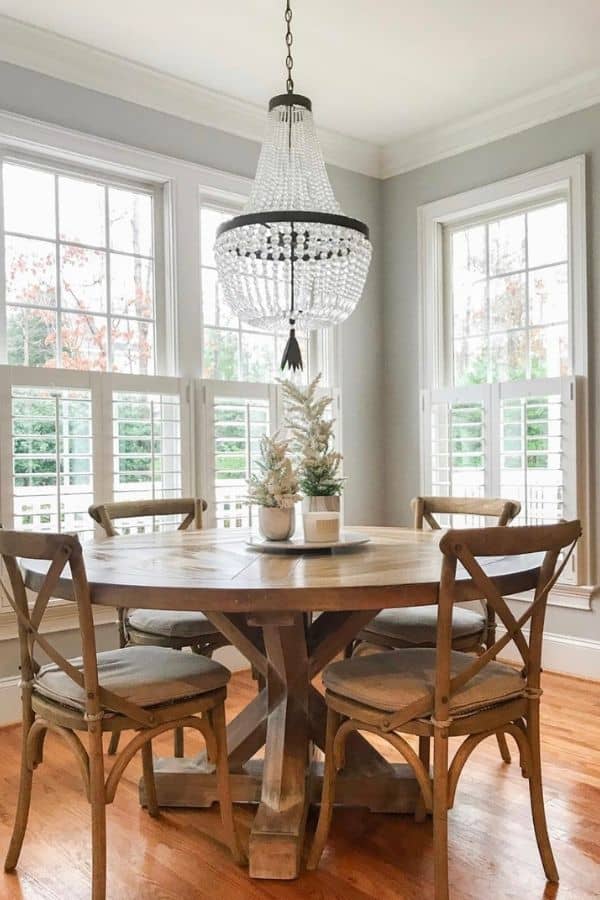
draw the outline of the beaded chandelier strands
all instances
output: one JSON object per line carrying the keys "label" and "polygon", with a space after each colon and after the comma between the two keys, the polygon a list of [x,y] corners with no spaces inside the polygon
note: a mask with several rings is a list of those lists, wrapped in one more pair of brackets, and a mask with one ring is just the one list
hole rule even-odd
{"label": "beaded chandelier strands", "polygon": [[310,100],[294,92],[290,0],[286,1],[285,13],[287,58],[286,93],[272,98],[269,104],[267,137],[262,147],[253,188],[242,214],[223,223],[218,230],[215,245],[216,265],[225,300],[239,318],[254,327],[280,329],[290,326],[290,334],[281,362],[281,368],[302,369],[303,363],[295,332],[296,326],[304,331],[340,324],[353,312],[361,296],[369,267],[372,249],[366,224],[343,215],[334,196],[316,134]]}

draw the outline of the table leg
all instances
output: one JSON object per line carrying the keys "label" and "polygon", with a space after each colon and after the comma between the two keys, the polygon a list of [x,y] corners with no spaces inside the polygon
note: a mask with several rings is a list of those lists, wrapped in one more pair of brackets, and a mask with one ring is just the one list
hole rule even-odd
{"label": "table leg", "polygon": [[309,799],[308,786],[310,743],[308,711],[308,658],[303,617],[297,613],[289,625],[265,624],[263,628],[265,647],[268,660],[267,687],[269,707],[261,800],[250,835],[249,854],[250,875],[259,878],[291,879],[298,875]]}

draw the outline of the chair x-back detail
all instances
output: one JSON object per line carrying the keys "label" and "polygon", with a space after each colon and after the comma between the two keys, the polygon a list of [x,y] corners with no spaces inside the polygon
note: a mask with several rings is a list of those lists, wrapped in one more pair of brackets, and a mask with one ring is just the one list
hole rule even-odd
{"label": "chair x-back detail", "polygon": [[[436,900],[445,900],[449,897],[448,872],[447,812],[453,806],[458,780],[469,755],[482,740],[499,732],[513,737],[518,747],[523,776],[528,779],[534,830],[546,877],[552,883],[559,879],[548,836],[543,799],[540,749],[541,664],[544,620],[548,594],[563,572],[581,534],[580,521],[544,526],[450,530],[441,539],[442,562],[439,591],[436,649],[414,648],[354,657],[330,665],[324,675],[328,713],[323,794],[318,826],[309,860],[309,869],[318,865],[331,822],[337,771],[344,767],[346,739],[354,731],[372,732],[387,740],[407,759],[419,783],[425,808],[433,814]],[[475,596],[485,598],[502,623],[506,632],[477,658],[452,650],[452,612],[455,603]],[[482,557],[505,557],[507,566],[512,556],[543,553],[532,602],[521,616],[516,619],[498,588],[478,561]],[[433,775],[400,732],[433,738],[434,756]],[[521,669],[498,662],[497,658],[511,641],[516,647],[522,663]],[[449,765],[448,737],[461,735],[465,738]]]}
{"label": "chair x-back detail", "polygon": [[[437,607],[431,606],[385,610],[373,619],[359,635],[354,645],[347,654],[371,652],[376,648],[387,650],[415,647],[436,647]],[[411,501],[414,529],[423,530],[425,522],[433,531],[442,528],[435,515],[460,516],[470,518],[493,518],[497,526],[507,526],[516,518],[522,508],[518,501],[496,498],[417,496]],[[452,631],[453,649],[473,653],[480,653],[495,642],[496,617],[492,607],[482,601],[482,611],[457,607],[453,612]],[[505,739],[499,734],[498,743],[503,762],[511,762],[510,753]],[[429,750],[428,742],[424,739],[421,743],[421,755],[424,760],[428,760]],[[417,812],[417,820],[424,818],[424,810],[420,806]]]}
{"label": "chair x-back detail", "polygon": [[[128,645],[159,646],[175,649],[191,648],[194,652],[211,658],[215,650],[230,643],[222,633],[200,612],[185,612],[169,610],[120,609],[118,611],[119,639],[121,648]],[[196,498],[168,498],[137,501],[123,501],[92,505],[89,509],[90,516],[101,526],[108,537],[114,537],[119,534],[118,523],[128,519],[148,519],[157,520],[182,516],[176,530],[201,529],[203,524],[203,514],[207,508],[206,501]],[[176,730],[174,738],[174,755],[181,758],[184,754],[183,732]],[[119,737],[115,735],[108,750],[111,755],[116,752]]]}
{"label": "chair x-back detail", "polygon": [[[217,767],[222,820],[227,843],[238,862],[244,859],[234,827],[229,786],[224,709],[229,670],[210,659],[156,647],[131,647],[97,654],[91,600],[81,546],[76,536],[16,532],[0,529],[0,554],[10,581],[8,586],[0,578],[0,589],[17,616],[19,636],[22,710],[22,753],[19,795],[14,828],[4,867],[11,872],[17,865],[27,825],[34,769],[42,762],[45,736],[50,730],[64,740],[76,758],[91,809],[92,827],[92,900],[103,900],[106,893],[106,806],[113,801],[120,778],[134,755],[141,750],[148,809],[151,815],[158,815],[150,740],[165,731],[184,726],[200,732],[206,741],[208,755]],[[41,630],[45,613],[65,566],[69,566],[78,612],[82,654],[80,659],[66,659]],[[28,603],[27,593],[18,562],[18,558],[48,560],[49,567],[31,608]],[[118,734],[129,729],[135,733],[117,756],[105,779],[103,751],[103,732]],[[42,666],[36,659],[37,647],[52,661]],[[87,732],[87,747],[79,735]]]}

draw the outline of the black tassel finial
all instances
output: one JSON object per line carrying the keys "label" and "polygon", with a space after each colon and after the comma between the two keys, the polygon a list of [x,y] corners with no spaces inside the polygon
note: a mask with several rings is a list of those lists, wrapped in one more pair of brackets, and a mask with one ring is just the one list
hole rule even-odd
{"label": "black tassel finial", "polygon": [[[290,334],[283,353],[280,367],[282,371],[287,367],[295,372],[299,369],[303,371],[303,364],[301,350],[295,335],[295,328],[291,326]],[[289,320],[292,326],[295,324],[294,320]]]}

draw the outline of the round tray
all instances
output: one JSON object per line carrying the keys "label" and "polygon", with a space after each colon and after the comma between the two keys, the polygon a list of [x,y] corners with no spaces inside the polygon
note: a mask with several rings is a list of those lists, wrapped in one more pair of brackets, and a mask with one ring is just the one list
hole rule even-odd
{"label": "round tray", "polygon": [[250,537],[246,542],[247,546],[259,552],[266,553],[297,552],[305,552],[329,550],[343,550],[366,544],[371,540],[368,535],[355,532],[342,532],[338,541],[330,542],[307,542],[302,534],[283,541],[274,541],[268,540],[258,535]]}

